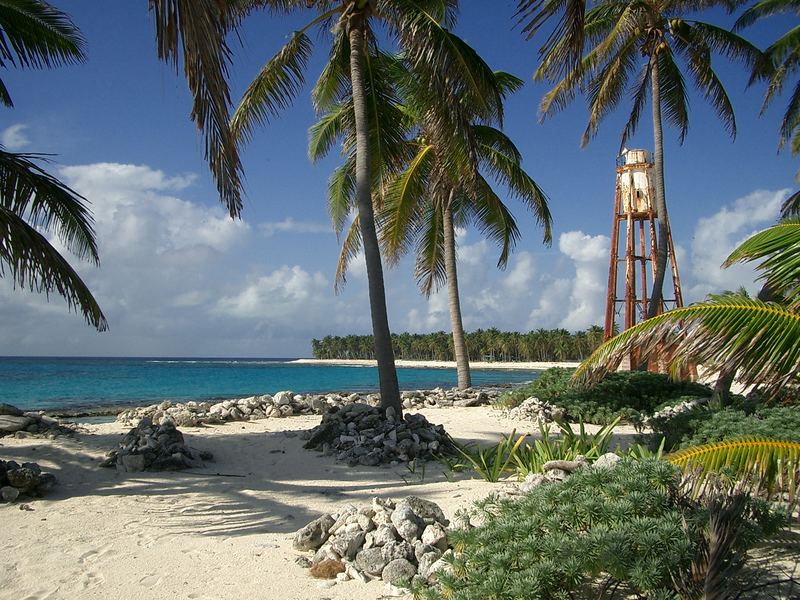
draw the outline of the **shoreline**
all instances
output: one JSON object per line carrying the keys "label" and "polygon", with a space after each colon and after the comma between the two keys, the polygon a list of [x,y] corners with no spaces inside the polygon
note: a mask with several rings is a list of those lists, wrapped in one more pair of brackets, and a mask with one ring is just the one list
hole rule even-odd
{"label": "shoreline", "polygon": [[[580,366],[580,361],[546,361],[542,362],[530,361],[523,362],[481,361],[470,362],[470,369],[487,370],[544,370],[554,367],[563,367],[570,368]],[[377,366],[377,361],[370,359],[326,359],[301,358],[288,361],[290,364],[301,364],[347,366]],[[414,368],[453,369],[457,367],[455,361],[416,360],[395,359],[395,365],[399,368]]]}

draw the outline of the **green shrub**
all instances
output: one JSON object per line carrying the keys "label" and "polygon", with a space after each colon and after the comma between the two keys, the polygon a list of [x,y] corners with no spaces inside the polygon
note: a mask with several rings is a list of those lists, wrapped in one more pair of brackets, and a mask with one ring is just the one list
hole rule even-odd
{"label": "green shrub", "polygon": [[[680,491],[678,469],[662,461],[623,459],[615,469],[583,469],[562,483],[539,486],[519,502],[491,498],[480,504],[486,520],[479,528],[453,531],[451,538],[457,553],[450,559],[452,570],[438,574],[438,583],[430,588],[416,587],[416,598],[461,600],[512,599],[608,598],[618,591],[621,597],[674,597],[680,581],[691,580],[693,561],[698,565],[698,550],[708,547],[709,506],[689,501]],[[743,556],[746,548],[779,523],[762,502],[738,496],[739,512],[733,514],[736,524],[732,558]]]}
{"label": "green shrub", "polygon": [[786,407],[755,407],[747,402],[736,406],[720,410],[714,410],[704,407],[698,407],[693,410],[668,418],[658,418],[652,419],[653,434],[647,436],[650,448],[657,447],[663,437],[664,449],[671,450],[742,437],[777,439],[791,441],[800,441],[800,408]]}
{"label": "green shrub", "polygon": [[651,414],[660,407],[677,403],[688,398],[709,397],[712,392],[709,387],[692,382],[674,381],[665,375],[639,371],[613,373],[592,387],[571,384],[570,379],[575,369],[554,368],[544,371],[540,377],[528,385],[503,394],[497,401],[497,406],[508,408],[520,405],[527,397],[534,396],[563,409],[568,419],[576,421],[580,419],[587,423],[608,424],[618,417],[633,423],[640,422],[643,416]]}
{"label": "green shrub", "polygon": [[619,418],[593,434],[587,433],[581,421],[579,430],[576,434],[569,425],[562,422],[557,423],[560,429],[560,436],[556,437],[552,436],[549,427],[539,422],[540,438],[533,440],[532,444],[525,444],[518,449],[514,456],[518,476],[521,480],[530,473],[541,473],[545,463],[552,460],[574,460],[578,455],[582,455],[591,463],[604,454],[609,452],[614,429],[619,422]]}

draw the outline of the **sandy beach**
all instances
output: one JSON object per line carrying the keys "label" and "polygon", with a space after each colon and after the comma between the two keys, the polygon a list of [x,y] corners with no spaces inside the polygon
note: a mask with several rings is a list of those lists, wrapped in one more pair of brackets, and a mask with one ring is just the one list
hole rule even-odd
{"label": "sandy beach", "polygon": [[[558,362],[506,362],[494,361],[490,362],[476,361],[470,363],[470,368],[477,369],[520,370],[543,370],[553,367],[576,367],[581,363],[572,361]],[[354,359],[350,360],[342,359],[316,359],[302,358],[290,361],[299,364],[320,364],[362,366],[376,366],[378,362],[374,360]],[[456,363],[452,361],[416,360],[404,360],[398,359],[394,361],[398,368],[456,368]]]}
{"label": "sandy beach", "polygon": [[[163,473],[124,473],[97,467],[106,451],[114,448],[128,428],[116,423],[86,426],[86,430],[72,439],[0,438],[0,459],[36,462],[59,478],[59,485],[44,498],[0,506],[1,532],[0,599],[88,598],[123,599],[181,598],[202,599],[236,598],[369,600],[382,597],[383,585],[379,580],[364,584],[349,580],[326,590],[293,560],[300,554],[292,549],[292,533],[323,512],[333,512],[349,503],[359,504],[375,496],[398,499],[413,494],[439,503],[449,519],[460,509],[498,489],[496,484],[444,472],[437,462],[411,473],[406,467],[350,467],[305,449],[296,433],[320,423],[317,415],[182,429],[190,447],[214,452],[215,460],[206,469]],[[507,419],[489,407],[433,409],[422,411],[431,422],[443,424],[460,441],[496,441],[502,433],[534,431],[535,423]],[[634,433],[632,427],[617,428],[620,442],[630,442]]]}

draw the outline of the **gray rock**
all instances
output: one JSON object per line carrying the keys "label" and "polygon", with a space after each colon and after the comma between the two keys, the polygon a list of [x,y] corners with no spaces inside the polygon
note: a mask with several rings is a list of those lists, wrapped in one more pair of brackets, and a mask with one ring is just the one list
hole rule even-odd
{"label": "gray rock", "polygon": [[370,575],[376,576],[380,576],[384,568],[388,562],[384,557],[380,548],[375,547],[358,552],[355,558],[355,564],[358,569]]}
{"label": "gray rock", "polygon": [[293,542],[293,547],[298,550],[316,550],[328,539],[329,531],[334,522],[333,516],[325,514],[299,530],[295,535]]}
{"label": "gray rock", "polygon": [[20,491],[16,488],[11,486],[5,486],[0,489],[0,497],[6,502],[10,503],[15,501],[19,495]]}
{"label": "gray rock", "polygon": [[593,465],[594,468],[614,468],[621,459],[619,455],[610,452],[601,456],[597,459]]}
{"label": "gray rock", "polygon": [[354,532],[343,531],[339,533],[331,539],[331,546],[341,557],[347,560],[353,560],[360,547],[364,544],[365,532],[359,530]]}
{"label": "gray rock", "polygon": [[10,485],[16,488],[22,493],[31,493],[36,491],[39,481],[39,472],[33,469],[26,467],[21,467],[17,469],[7,471],[6,476]]}
{"label": "gray rock", "polygon": [[398,540],[397,531],[393,525],[389,524],[381,524],[373,533],[373,542],[375,546],[382,546],[388,543],[394,542]]}
{"label": "gray rock", "polygon": [[420,536],[424,527],[424,523],[407,504],[399,504],[391,515],[391,521],[400,536],[407,541],[412,542]]}
{"label": "gray rock", "polygon": [[436,547],[443,551],[447,549],[448,545],[447,538],[447,534],[443,526],[438,523],[434,523],[427,526],[423,532],[421,538],[422,542],[425,544]]}
{"label": "gray rock", "polygon": [[409,543],[405,541],[400,541],[398,542],[390,542],[382,546],[381,549],[382,554],[387,563],[398,558],[402,558],[410,561],[415,558],[414,547]]}
{"label": "gray rock", "polygon": [[23,416],[23,411],[12,405],[4,403],[0,403],[0,415],[15,416]]}
{"label": "gray rock", "polygon": [[144,471],[146,465],[145,462],[145,458],[144,454],[125,454],[117,457],[117,470],[124,472],[137,472]]}
{"label": "gray rock", "polygon": [[440,558],[440,554],[436,552],[429,552],[421,556],[418,562],[418,574],[423,577],[427,578],[430,572],[431,568]]}
{"label": "gray rock", "polygon": [[54,488],[57,482],[56,476],[50,473],[43,473],[38,476],[37,492],[41,494],[49,491]]}
{"label": "gray rock", "polygon": [[388,563],[384,568],[381,575],[384,582],[395,585],[408,581],[417,573],[416,567],[409,561],[403,558],[398,558]]}
{"label": "gray rock", "polygon": [[449,520],[446,519],[444,514],[440,507],[434,502],[414,496],[408,496],[399,503],[407,506],[417,515],[422,519],[435,521],[445,526],[449,526]]}
{"label": "gray rock", "polygon": [[23,430],[35,422],[33,418],[25,416],[20,416],[0,414],[0,432],[11,433]]}

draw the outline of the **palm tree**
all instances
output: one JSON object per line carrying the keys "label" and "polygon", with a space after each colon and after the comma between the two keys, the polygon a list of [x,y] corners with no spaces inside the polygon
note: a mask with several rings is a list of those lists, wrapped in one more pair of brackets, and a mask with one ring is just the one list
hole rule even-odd
{"label": "palm tree", "polygon": [[788,218],[746,240],[726,260],[725,267],[737,262],[760,260],[758,267],[773,293],[781,302],[751,299],[743,292],[730,292],[712,296],[705,302],[670,311],[634,326],[600,346],[577,370],[575,378],[598,380],[634,348],[640,348],[644,355],[669,348],[669,368],[674,375],[690,362],[704,365],[712,373],[737,372],[739,380],[746,385],[760,385],[767,394],[776,392],[785,385],[797,385],[800,374],[800,218]]}
{"label": "palm tree", "polygon": [[[796,25],[766,49],[765,53],[772,67],[769,73],[769,84],[762,108],[762,113],[776,96],[780,94],[787,79],[800,69],[800,26]],[[788,142],[793,154],[800,153],[800,80],[798,80],[790,97],[781,123],[779,143],[780,149]],[[742,14],[735,24],[734,29],[740,29],[750,25],[762,18],[786,12],[800,14],[800,0],[761,0]],[[763,73],[758,70],[753,73],[753,79],[760,77]]]}
{"label": "palm tree", "polygon": [[[452,333],[459,388],[464,389],[472,385],[458,289],[455,243],[455,226],[475,223],[502,248],[497,266],[504,268],[519,234],[517,224],[508,209],[494,191],[481,169],[504,184],[512,194],[527,204],[545,230],[545,243],[551,240],[551,220],[546,197],[536,183],[521,167],[521,155],[510,139],[499,130],[469,114],[470,108],[465,101],[460,108],[461,118],[475,120],[465,132],[472,138],[466,142],[477,150],[473,161],[459,161],[457,156],[452,156],[452,136],[442,140],[436,133],[436,123],[429,122],[435,114],[405,69],[395,68],[395,76],[400,78],[396,85],[404,91],[403,106],[379,104],[385,108],[377,117],[386,120],[407,120],[412,141],[400,140],[395,156],[402,158],[404,150],[407,156],[403,170],[387,178],[384,188],[376,192],[383,196],[383,207],[378,216],[382,244],[389,262],[395,263],[416,243],[417,261],[416,274],[421,288],[426,297],[447,281]],[[360,239],[354,222],[346,236],[340,259],[336,281],[343,283],[348,262],[359,249]],[[341,229],[352,204],[350,194],[341,194],[342,186],[333,185],[330,203],[337,229]],[[327,135],[329,120],[344,118],[336,111],[323,118],[311,131],[312,159],[320,158],[319,148],[327,149],[331,145],[320,143],[320,138]],[[496,85],[504,94],[521,86],[522,81],[506,73],[496,73]],[[397,144],[399,140],[386,140],[385,148]],[[456,171],[453,165],[466,167],[466,171]],[[341,172],[345,173],[349,166],[346,162]]]}
{"label": "palm tree", "polygon": [[[65,299],[70,309],[81,312],[89,324],[101,331],[107,329],[107,321],[92,294],[75,271],[41,232],[54,233],[67,248],[79,258],[99,264],[92,217],[84,198],[47,172],[34,161],[47,160],[43,155],[12,153],[0,147],[0,277],[9,273],[15,285],[44,293],[57,293]],[[4,0],[0,5],[0,67],[43,68],[85,61],[83,37],[67,15],[41,0]],[[0,102],[9,107],[13,106],[10,92],[0,78]]]}
{"label": "palm tree", "polygon": [[[372,322],[381,393],[381,407],[399,414],[401,407],[386,309],[382,266],[373,213],[371,159],[381,148],[370,147],[372,122],[366,96],[370,77],[367,59],[370,47],[378,45],[374,27],[380,20],[404,53],[410,66],[419,72],[429,93],[440,97],[440,123],[446,123],[448,111],[459,103],[458,89],[470,90],[487,112],[495,111],[500,98],[484,85],[490,74],[467,78],[462,75],[475,58],[447,29],[453,23],[457,1],[451,0],[231,0],[150,0],[150,7],[155,15],[159,57],[177,65],[179,54],[184,55],[184,72],[194,99],[192,117],[206,134],[206,154],[223,200],[233,216],[241,210],[241,169],[237,144],[251,136],[256,125],[266,124],[279,110],[290,103],[304,84],[304,70],[314,44],[306,31],[317,26],[322,36],[333,36],[331,58],[316,86],[316,102],[336,102],[345,93],[352,101],[355,132],[354,187],[366,263]],[[288,43],[263,68],[248,89],[229,127],[230,97],[227,79],[230,51],[225,39],[251,11],[260,8],[277,13],[316,10],[316,16],[309,24],[293,34]]]}
{"label": "palm tree", "polygon": [[[592,46],[577,66],[570,68],[565,61],[574,40],[569,37],[553,42],[535,75],[537,79],[560,80],[541,102],[541,113],[546,116],[565,107],[573,98],[578,89],[586,91],[589,107],[589,120],[582,142],[583,146],[596,134],[600,121],[618,106],[621,100],[630,93],[634,103],[621,137],[621,149],[635,132],[649,95],[651,99],[654,146],[654,198],[658,224],[656,267],[647,313],[648,319],[657,314],[661,307],[663,282],[666,270],[668,215],[665,196],[662,116],[678,128],[680,143],[685,139],[689,124],[687,94],[683,72],[689,75],[711,105],[732,137],[737,133],[734,112],[727,94],[712,65],[712,54],[717,53],[755,68],[764,59],[757,48],[739,36],[712,24],[687,18],[688,13],[713,6],[716,2],[687,3],[681,0],[603,0],[586,13],[583,23],[586,42]],[[678,59],[685,64],[682,72]]]}

